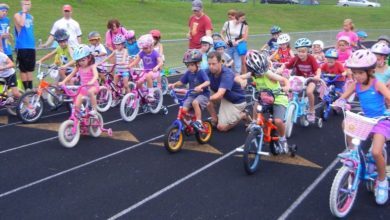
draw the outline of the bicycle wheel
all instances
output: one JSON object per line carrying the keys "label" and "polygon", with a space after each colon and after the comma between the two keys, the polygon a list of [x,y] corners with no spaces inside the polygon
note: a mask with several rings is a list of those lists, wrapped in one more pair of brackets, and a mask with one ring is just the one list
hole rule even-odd
{"label": "bicycle wheel", "polygon": [[173,153],[179,152],[182,148],[184,141],[183,132],[179,130],[179,126],[176,124],[172,124],[166,131],[164,138],[164,146],[168,152]]}
{"label": "bicycle wheel", "polygon": [[295,112],[295,105],[290,105],[287,110],[286,116],[286,120],[285,124],[286,128],[286,138],[290,138],[293,130],[293,126],[294,124],[293,119]]}
{"label": "bicycle wheel", "polygon": [[48,104],[50,106],[54,108],[57,107],[63,103],[63,100],[64,96],[63,92],[59,87],[53,86],[49,86],[49,88],[47,88],[46,96],[46,101]]}
{"label": "bicycle wheel", "polygon": [[210,121],[203,121],[202,125],[204,129],[204,132],[200,131],[197,131],[195,134],[196,139],[199,144],[205,144],[209,142],[212,136],[213,131],[212,129],[212,125]]}
{"label": "bicycle wheel", "polygon": [[157,88],[154,88],[153,95],[155,99],[154,101],[149,103],[149,108],[150,112],[154,114],[158,113],[161,109],[162,107],[163,97],[161,89]]}
{"label": "bicycle wheel", "polygon": [[258,130],[256,129],[249,133],[249,134],[246,139],[244,147],[244,153],[243,157],[244,167],[247,174],[250,175],[254,174],[258,169],[258,167],[260,163],[260,157],[261,155],[257,153],[262,149],[262,143],[261,136],[262,130]]}
{"label": "bicycle wheel", "polygon": [[88,127],[90,135],[93,137],[98,137],[100,136],[102,132],[101,127],[102,127],[104,123],[102,115],[99,113],[97,113],[96,116],[91,116],[90,119],[90,123]]}
{"label": "bicycle wheel", "polygon": [[106,112],[111,107],[112,101],[112,96],[111,91],[104,86],[100,86],[99,91],[96,96],[97,105],[96,107],[99,112]]}
{"label": "bicycle wheel", "polygon": [[37,121],[42,115],[44,108],[44,104],[41,96],[39,96],[36,92],[32,91],[31,91],[24,93],[20,98],[16,107],[16,111],[18,118],[22,120],[23,123],[33,123]]}
{"label": "bicycle wheel", "polygon": [[353,192],[352,186],[355,178],[360,178],[355,176],[355,170],[351,170],[350,168],[343,166],[337,173],[334,180],[331,188],[329,200],[330,210],[333,215],[339,218],[345,217],[351,210],[356,199],[357,194],[357,190]]}
{"label": "bicycle wheel", "polygon": [[309,122],[306,118],[306,115],[302,115],[302,117],[301,115],[299,119],[300,121],[300,125],[304,127],[308,127],[309,126]]}
{"label": "bicycle wheel", "polygon": [[72,130],[74,125],[74,121],[72,120],[67,120],[61,124],[58,132],[59,140],[62,146],[66,147],[67,148],[72,148],[77,145],[78,142],[80,138],[80,130],[79,126],[77,126],[75,134],[73,134]]}
{"label": "bicycle wheel", "polygon": [[120,108],[120,112],[122,119],[128,122],[133,121],[137,115],[139,110],[139,103],[134,94],[132,93],[127,93],[123,98],[121,102]]}
{"label": "bicycle wheel", "polygon": [[[16,113],[17,103],[18,103],[16,99],[14,97],[14,102],[9,105],[6,105],[6,106],[7,111],[10,115],[15,116],[18,114]],[[24,94],[24,91],[22,89],[18,88],[19,93],[22,95]],[[9,97],[13,97],[11,89],[8,90]]]}
{"label": "bicycle wheel", "polygon": [[167,94],[168,90],[168,86],[169,82],[167,77],[165,76],[161,76],[161,86],[162,94],[165,95]]}

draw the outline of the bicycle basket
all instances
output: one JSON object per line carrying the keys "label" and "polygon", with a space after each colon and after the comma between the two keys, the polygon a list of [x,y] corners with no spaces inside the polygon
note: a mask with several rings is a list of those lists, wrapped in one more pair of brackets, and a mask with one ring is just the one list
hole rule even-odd
{"label": "bicycle basket", "polygon": [[290,87],[293,92],[301,92],[303,90],[304,86],[304,81],[305,81],[303,77],[293,76],[292,78],[291,76],[290,83]]}
{"label": "bicycle basket", "polygon": [[259,92],[259,98],[258,96],[259,102],[260,104],[265,107],[268,106],[272,106],[274,104],[275,100],[275,98],[272,92],[273,91],[267,90],[262,90],[260,91]]}
{"label": "bicycle basket", "polygon": [[370,134],[374,126],[377,124],[378,120],[370,118],[365,117],[349,111],[346,111],[346,116],[344,122],[344,133],[349,136],[362,140],[366,140],[367,138]]}

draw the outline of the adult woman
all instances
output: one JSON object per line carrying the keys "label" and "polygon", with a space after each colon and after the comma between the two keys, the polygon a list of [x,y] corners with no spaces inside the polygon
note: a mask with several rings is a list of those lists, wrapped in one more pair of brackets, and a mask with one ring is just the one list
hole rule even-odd
{"label": "adult woman", "polygon": [[127,31],[124,27],[121,26],[120,22],[116,19],[112,19],[108,21],[107,26],[106,39],[106,43],[105,45],[110,52],[112,52],[114,49],[113,40],[115,36],[119,34],[124,35],[128,32]]}
{"label": "adult woman", "polygon": [[354,25],[352,19],[345,19],[343,25],[343,31],[341,31],[337,34],[336,38],[337,42],[341,37],[346,36],[350,39],[350,46],[351,48],[356,46],[358,41],[358,37],[356,33],[354,31]]}
{"label": "adult woman", "polygon": [[246,72],[245,67],[242,70],[242,60],[245,59],[245,53],[241,50],[239,50],[242,45],[238,45],[247,41],[248,31],[248,26],[245,20],[245,13],[240,11],[235,14],[235,18],[229,21],[225,22],[225,23],[222,29],[222,36],[228,46],[227,53],[233,58],[234,62],[234,71],[236,75],[242,72]]}

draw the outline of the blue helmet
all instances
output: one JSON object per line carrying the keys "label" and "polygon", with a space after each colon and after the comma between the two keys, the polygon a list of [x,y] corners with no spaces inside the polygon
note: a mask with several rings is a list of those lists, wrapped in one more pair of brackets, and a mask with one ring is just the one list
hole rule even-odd
{"label": "blue helmet", "polygon": [[278,26],[274,25],[276,26],[272,26],[270,30],[271,35],[272,34],[276,34],[282,32],[282,29]]}
{"label": "blue helmet", "polygon": [[328,49],[325,53],[325,57],[328,58],[338,59],[338,53],[336,49],[332,48],[330,49]]}
{"label": "blue helmet", "polygon": [[297,50],[297,48],[305,47],[310,48],[312,46],[312,42],[307,38],[302,38],[298,39],[295,43],[294,46]]}
{"label": "blue helmet", "polygon": [[366,32],[361,30],[362,31],[357,31],[356,33],[358,37],[365,38],[369,37],[368,36]]}
{"label": "blue helmet", "polygon": [[76,62],[77,61],[81,59],[90,55],[91,54],[91,50],[90,49],[87,45],[83,44],[81,44],[77,46],[74,50],[73,54],[73,58]]}
{"label": "blue helmet", "polygon": [[226,43],[223,41],[218,41],[214,42],[214,49],[217,50],[219,48],[224,47],[222,48],[226,49]]}

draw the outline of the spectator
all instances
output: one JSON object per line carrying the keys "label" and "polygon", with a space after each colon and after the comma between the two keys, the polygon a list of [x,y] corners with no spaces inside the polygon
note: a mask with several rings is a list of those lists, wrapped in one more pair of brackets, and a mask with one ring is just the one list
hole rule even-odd
{"label": "spectator", "polygon": [[345,36],[349,38],[350,40],[350,46],[348,49],[356,46],[358,42],[358,37],[356,33],[354,31],[354,25],[352,21],[352,19],[345,19],[343,25],[343,31],[341,31],[337,34],[336,38],[337,42],[341,37]]}
{"label": "spectator", "polygon": [[127,32],[127,30],[123,27],[121,25],[118,19],[112,19],[108,21],[107,26],[106,38],[105,41],[106,41],[105,45],[108,50],[109,53],[113,51],[115,48],[113,42],[114,37],[119,34],[125,36],[126,36]]}
{"label": "spectator", "polygon": [[[221,131],[228,131],[239,123],[241,119],[247,119],[246,115],[244,112],[246,105],[245,97],[245,93],[239,84],[234,81],[234,74],[232,70],[228,68],[222,66],[222,61],[221,56],[218,52],[214,51],[208,54],[208,60],[209,68],[206,72],[210,80],[210,88],[214,94],[210,96],[210,101],[208,105],[208,110],[211,116],[212,124],[217,125],[217,129]],[[220,102],[218,116],[215,109],[216,104]]]}
{"label": "spectator", "polygon": [[81,39],[82,33],[78,22],[71,18],[72,13],[72,9],[71,5],[64,5],[63,8],[63,18],[60,19],[55,22],[50,32],[50,34],[47,40],[41,47],[45,48],[46,47],[50,47],[54,40],[54,35],[57,30],[61,29],[65,29],[69,34],[69,47],[74,48],[80,44],[81,44]]}
{"label": "spectator", "polygon": [[206,35],[211,37],[213,28],[212,25],[211,20],[203,11],[203,5],[201,0],[194,0],[192,3],[192,8],[193,14],[189,19],[189,30],[187,34],[187,38],[189,39],[189,49],[200,49],[201,47],[201,43],[200,41],[202,37]]}
{"label": "spectator", "polygon": [[2,3],[1,5],[0,3],[0,51],[7,55],[10,59],[12,62],[13,60],[11,44],[10,42],[12,41],[11,36],[9,32],[10,26],[10,21],[8,17],[7,16],[9,8],[10,7],[6,4]]}
{"label": "spectator", "polygon": [[25,90],[34,88],[33,87],[32,83],[33,79],[32,71],[33,72],[35,68],[36,57],[35,44],[34,33],[33,16],[29,12],[31,8],[31,0],[22,0],[21,3],[22,10],[16,13],[14,17],[16,40],[15,48],[17,49],[17,60],[19,64],[20,73],[22,82]]}

